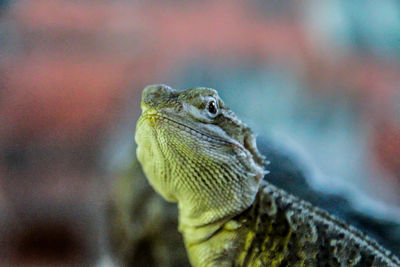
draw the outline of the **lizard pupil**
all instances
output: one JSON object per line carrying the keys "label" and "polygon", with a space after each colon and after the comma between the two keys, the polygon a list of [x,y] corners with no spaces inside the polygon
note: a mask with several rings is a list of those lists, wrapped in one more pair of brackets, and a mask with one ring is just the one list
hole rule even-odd
{"label": "lizard pupil", "polygon": [[208,111],[212,114],[216,114],[217,112],[217,105],[215,101],[210,101],[208,105]]}

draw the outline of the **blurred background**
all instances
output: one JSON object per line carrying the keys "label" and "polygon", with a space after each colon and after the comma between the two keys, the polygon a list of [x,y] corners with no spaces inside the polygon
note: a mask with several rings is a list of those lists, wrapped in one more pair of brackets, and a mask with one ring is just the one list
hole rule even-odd
{"label": "blurred background", "polygon": [[[254,1],[250,3],[238,1],[126,1],[0,0],[0,266],[111,266],[111,261],[103,256],[108,254],[105,230],[104,211],[108,194],[121,170],[130,168],[135,146],[133,137],[136,121],[140,113],[140,97],[142,88],[148,84],[165,83],[179,89],[199,86],[214,87],[230,107],[260,135],[266,136],[296,151],[318,176],[309,183],[321,190],[354,190],[378,203],[381,210],[400,207],[400,2],[396,0],[366,1],[331,0],[327,1]],[[359,206],[369,206],[362,198],[354,197]],[[144,180],[135,188],[141,190]]]}

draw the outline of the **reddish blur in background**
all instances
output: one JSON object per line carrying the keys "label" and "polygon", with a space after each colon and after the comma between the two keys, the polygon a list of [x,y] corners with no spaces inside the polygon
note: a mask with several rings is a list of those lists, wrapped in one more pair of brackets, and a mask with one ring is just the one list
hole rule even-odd
{"label": "reddish blur in background", "polygon": [[219,90],[226,103],[259,133],[292,139],[328,177],[328,183],[340,179],[359,188],[371,197],[392,205],[400,206],[400,2],[388,0],[365,2],[337,0],[323,1],[255,1],[248,3],[237,1],[129,1],[64,1],[60,0],[4,1],[0,3],[0,259],[1,266],[87,266],[96,265],[105,249],[103,227],[103,201],[110,182],[109,165],[124,156],[118,149],[133,146],[134,125],[138,116],[141,89],[147,84],[166,83],[178,88],[201,86],[213,87]]}

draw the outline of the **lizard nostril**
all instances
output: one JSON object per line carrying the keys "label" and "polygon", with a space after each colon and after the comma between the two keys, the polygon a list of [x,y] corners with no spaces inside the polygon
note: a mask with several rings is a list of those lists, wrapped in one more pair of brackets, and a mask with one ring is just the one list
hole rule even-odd
{"label": "lizard nostril", "polygon": [[142,101],[146,103],[154,101],[154,99],[159,99],[161,96],[166,95],[173,91],[174,90],[170,87],[166,85],[162,84],[157,84],[153,85],[150,85],[144,88],[142,95]]}

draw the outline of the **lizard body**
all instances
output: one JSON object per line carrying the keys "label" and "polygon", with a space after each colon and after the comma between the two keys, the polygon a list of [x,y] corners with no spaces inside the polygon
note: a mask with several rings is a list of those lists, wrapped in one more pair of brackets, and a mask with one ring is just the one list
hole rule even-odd
{"label": "lizard body", "polygon": [[145,173],[152,186],[168,201],[178,202],[179,214],[179,229],[183,236],[190,261],[193,266],[400,266],[399,259],[357,230],[324,211],[309,204],[262,180],[265,173],[263,167],[264,159],[258,152],[252,132],[222,101],[215,90],[206,88],[196,88],[183,91],[178,91],[164,85],[155,85],[144,88],[141,105],[143,112],[137,124],[135,139],[138,144],[137,155]]}

